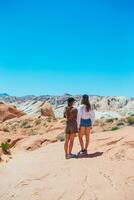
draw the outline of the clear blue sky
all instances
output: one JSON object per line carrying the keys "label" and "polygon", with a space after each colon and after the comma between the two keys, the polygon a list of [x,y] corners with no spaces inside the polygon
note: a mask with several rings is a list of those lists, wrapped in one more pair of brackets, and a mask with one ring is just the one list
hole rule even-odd
{"label": "clear blue sky", "polygon": [[40,95],[45,94],[61,94],[65,93],[80,94],[86,93],[90,94],[109,95],[134,96],[134,4],[132,0],[56,0],[22,0],[16,1],[5,0],[0,0],[0,93],[4,92],[18,96],[30,94]]}

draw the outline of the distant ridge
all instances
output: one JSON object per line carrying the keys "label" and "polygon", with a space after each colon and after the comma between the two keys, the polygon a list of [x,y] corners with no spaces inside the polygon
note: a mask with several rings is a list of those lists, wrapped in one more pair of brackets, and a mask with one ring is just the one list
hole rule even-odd
{"label": "distant ridge", "polygon": [[9,94],[5,93],[0,93],[0,97],[2,97],[11,96]]}

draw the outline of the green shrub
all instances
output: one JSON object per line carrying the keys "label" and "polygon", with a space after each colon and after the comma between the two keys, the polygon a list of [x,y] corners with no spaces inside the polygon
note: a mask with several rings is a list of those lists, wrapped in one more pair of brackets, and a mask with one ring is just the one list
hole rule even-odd
{"label": "green shrub", "polygon": [[9,154],[10,153],[9,149],[10,147],[8,143],[6,142],[7,143],[2,143],[1,146],[2,150],[4,154]]}
{"label": "green shrub", "polygon": [[111,128],[111,131],[114,131],[119,129],[119,127],[117,126],[115,126]]}
{"label": "green shrub", "polygon": [[66,119],[64,119],[60,120],[61,123],[65,123],[66,121]]}
{"label": "green shrub", "polygon": [[38,134],[39,133],[32,131],[34,132],[32,132],[28,135],[33,135],[33,136]]}
{"label": "green shrub", "polygon": [[47,122],[51,122],[52,120],[51,116],[50,118],[49,116],[47,119]]}
{"label": "green shrub", "polygon": [[56,138],[56,139],[62,141],[60,142],[65,141],[65,133],[63,133],[59,134]]}
{"label": "green shrub", "polygon": [[36,124],[34,125],[38,125],[41,124],[41,119],[36,119],[34,123]]}
{"label": "green shrub", "polygon": [[46,126],[47,126],[46,122],[44,122],[43,125]]}
{"label": "green shrub", "polygon": [[115,118],[113,119],[117,121],[118,119],[119,118]]}
{"label": "green shrub", "polygon": [[113,122],[118,120],[118,118],[110,118],[105,121],[108,123],[113,123]]}
{"label": "green shrub", "polygon": [[32,136],[39,134],[37,132],[32,129],[29,131],[29,136],[32,135],[34,135]]}
{"label": "green shrub", "polygon": [[31,127],[28,122],[29,121],[24,120],[26,121],[22,121],[20,125],[21,128],[30,128]]}
{"label": "green shrub", "polygon": [[107,119],[106,122],[109,123],[113,123],[114,119],[110,118],[111,119]]}
{"label": "green shrub", "polygon": [[117,126],[121,126],[125,125],[124,122],[119,122],[118,121]]}
{"label": "green shrub", "polygon": [[127,122],[129,125],[133,125],[134,123],[134,117],[129,117],[127,118]]}

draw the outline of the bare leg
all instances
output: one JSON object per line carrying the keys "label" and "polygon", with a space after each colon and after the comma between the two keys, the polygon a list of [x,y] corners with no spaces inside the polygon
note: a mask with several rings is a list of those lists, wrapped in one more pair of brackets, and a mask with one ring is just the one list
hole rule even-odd
{"label": "bare leg", "polygon": [[85,134],[86,140],[85,149],[87,150],[89,144],[90,136],[90,130],[91,130],[89,126],[87,129],[86,127]]}
{"label": "bare leg", "polygon": [[83,135],[85,132],[85,128],[84,127],[80,127],[79,136],[79,140],[81,148],[81,150],[84,150],[84,144],[83,139]]}
{"label": "bare leg", "polygon": [[71,154],[74,142],[74,139],[76,135],[77,134],[73,133],[71,134],[70,135],[69,148],[69,154]]}
{"label": "bare leg", "polygon": [[70,134],[66,134],[65,143],[64,144],[65,156],[67,156],[68,152],[68,147],[70,136]]}

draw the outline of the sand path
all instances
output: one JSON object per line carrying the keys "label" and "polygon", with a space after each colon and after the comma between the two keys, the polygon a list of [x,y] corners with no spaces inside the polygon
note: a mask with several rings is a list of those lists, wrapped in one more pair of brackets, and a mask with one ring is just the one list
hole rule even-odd
{"label": "sand path", "polygon": [[[103,155],[94,157],[76,159],[64,160],[63,145],[62,141],[57,143],[50,144],[31,152],[20,152],[15,155],[9,162],[5,164],[1,164],[0,169],[0,200],[134,200],[134,160],[109,160],[105,151]],[[78,151],[79,147],[78,141],[76,138],[75,145],[75,151]],[[91,146],[90,153],[95,153],[95,148]],[[103,149],[98,147],[98,151]],[[104,142],[106,140],[103,138]]]}

